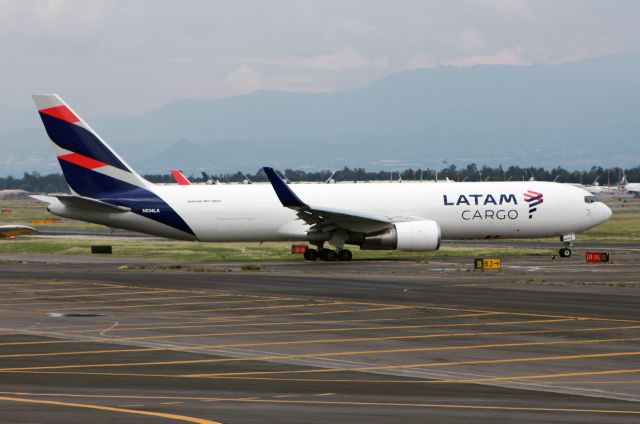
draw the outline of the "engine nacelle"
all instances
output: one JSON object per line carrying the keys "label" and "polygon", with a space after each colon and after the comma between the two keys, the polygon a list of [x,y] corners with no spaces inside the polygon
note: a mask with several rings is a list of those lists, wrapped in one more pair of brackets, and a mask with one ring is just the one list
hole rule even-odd
{"label": "engine nacelle", "polygon": [[390,250],[413,251],[431,251],[439,249],[441,238],[441,229],[437,222],[430,220],[415,220],[417,221],[398,222],[392,227],[379,232],[366,235],[363,240],[360,247],[364,250]]}

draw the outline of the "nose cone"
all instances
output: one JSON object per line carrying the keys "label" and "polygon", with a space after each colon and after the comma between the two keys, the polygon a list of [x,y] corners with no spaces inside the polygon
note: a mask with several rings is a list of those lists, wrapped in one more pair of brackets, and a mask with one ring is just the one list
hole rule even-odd
{"label": "nose cone", "polygon": [[610,219],[612,215],[612,211],[610,207],[609,207],[603,203],[599,203],[598,206],[598,210],[597,217],[598,223],[602,223],[605,222]]}

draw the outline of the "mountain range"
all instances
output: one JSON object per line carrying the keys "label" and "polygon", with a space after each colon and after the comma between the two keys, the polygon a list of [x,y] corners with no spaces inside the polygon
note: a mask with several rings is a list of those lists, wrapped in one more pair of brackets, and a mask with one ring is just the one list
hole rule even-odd
{"label": "mountain range", "polygon": [[[582,169],[597,165],[637,166],[640,162],[640,54],[607,57],[553,65],[482,65],[465,68],[449,67],[428,68],[396,73],[357,90],[333,93],[298,93],[267,91],[220,99],[189,99],[179,100],[137,116],[95,117],[86,120],[132,165],[142,173],[165,173],[171,168],[180,168],[188,174],[202,169],[216,173],[244,170],[253,172],[263,165],[310,170],[361,166],[369,169],[440,168],[444,159],[461,166],[472,162],[489,165],[562,166],[571,169]],[[3,147],[0,175],[19,174],[26,171],[55,172],[58,168],[36,112],[0,106],[0,143]],[[81,116],[82,105],[72,105]]]}

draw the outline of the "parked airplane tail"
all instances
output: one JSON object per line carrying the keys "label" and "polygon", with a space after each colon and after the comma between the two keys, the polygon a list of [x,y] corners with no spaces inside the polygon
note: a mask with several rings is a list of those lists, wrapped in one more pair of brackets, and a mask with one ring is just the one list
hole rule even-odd
{"label": "parked airplane tail", "polygon": [[191,182],[184,175],[181,170],[177,169],[172,169],[170,172],[173,177],[179,185],[191,185]]}
{"label": "parked airplane tail", "polygon": [[138,189],[147,187],[151,184],[139,175],[84,121],[57,95],[32,95],[47,133],[54,145],[55,152],[68,185],[75,194],[93,198],[99,198]]}
{"label": "parked airplane tail", "polygon": [[622,171],[622,176],[620,184],[620,186],[625,187],[627,184],[628,186],[628,181],[626,177],[626,175],[624,171]]}

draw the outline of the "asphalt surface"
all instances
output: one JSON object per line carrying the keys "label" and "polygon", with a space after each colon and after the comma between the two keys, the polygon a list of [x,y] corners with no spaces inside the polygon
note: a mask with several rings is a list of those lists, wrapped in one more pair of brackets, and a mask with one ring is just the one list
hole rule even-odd
{"label": "asphalt surface", "polygon": [[123,422],[272,423],[368,422],[372,423],[411,422],[640,422],[640,253],[632,248],[612,253],[612,264],[588,264],[578,255],[568,259],[534,258],[504,258],[502,271],[473,271],[471,259],[434,259],[427,262],[403,261],[333,263],[290,261],[264,263],[256,267],[241,263],[198,264],[101,257],[75,257],[51,255],[0,255],[0,422],[91,423]]}

